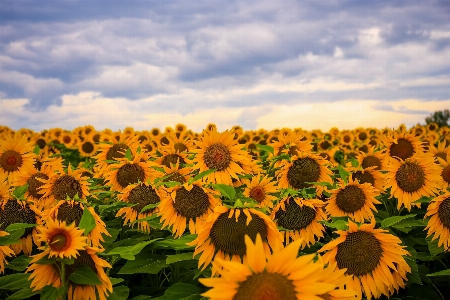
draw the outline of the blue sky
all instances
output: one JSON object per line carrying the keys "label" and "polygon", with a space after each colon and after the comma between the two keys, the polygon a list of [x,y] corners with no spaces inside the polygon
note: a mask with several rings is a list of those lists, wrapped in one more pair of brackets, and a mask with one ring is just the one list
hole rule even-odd
{"label": "blue sky", "polygon": [[116,130],[131,126],[138,130],[167,127],[182,123],[199,132],[210,122],[216,123],[221,131],[238,124],[246,129],[296,127],[327,130],[333,126],[348,129],[359,127],[396,127],[403,122],[409,127],[422,122],[432,112],[450,107],[450,1],[440,1],[220,1],[30,1],[2,0],[0,7],[0,124],[16,129],[24,127],[39,130],[57,127],[69,129],[89,124],[100,130],[106,128]]}

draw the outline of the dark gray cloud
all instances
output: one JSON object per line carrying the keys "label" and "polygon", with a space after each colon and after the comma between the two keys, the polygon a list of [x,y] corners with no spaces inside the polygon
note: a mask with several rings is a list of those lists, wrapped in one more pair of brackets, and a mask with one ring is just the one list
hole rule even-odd
{"label": "dark gray cloud", "polygon": [[[450,98],[448,83],[450,79],[450,6],[448,1],[279,1],[90,1],[82,4],[78,1],[3,1],[0,7],[0,93],[2,99],[26,98],[30,101],[26,106],[30,111],[43,111],[52,105],[62,105],[62,96],[90,91],[111,98],[125,98],[133,101],[145,98],[157,97],[152,106],[155,111],[187,113],[199,107],[207,99],[215,99],[211,105],[227,107],[252,107],[258,104],[336,101],[350,99],[389,101],[412,98],[423,101],[446,100]],[[197,95],[205,95],[205,99],[186,99],[194,90]],[[172,97],[171,103],[167,103],[162,96]]]}

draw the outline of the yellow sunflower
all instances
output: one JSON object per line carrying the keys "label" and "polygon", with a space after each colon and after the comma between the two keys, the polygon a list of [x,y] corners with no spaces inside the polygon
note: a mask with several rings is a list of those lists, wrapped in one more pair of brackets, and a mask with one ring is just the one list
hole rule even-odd
{"label": "yellow sunflower", "polygon": [[441,184],[442,189],[447,189],[450,185],[450,155],[449,157],[448,155],[446,160],[439,158],[438,159],[438,160],[440,163],[439,167],[441,171],[439,173],[442,180],[441,179],[442,186]]}
{"label": "yellow sunflower", "polygon": [[87,246],[86,239],[83,235],[84,230],[81,230],[73,223],[68,227],[64,221],[61,222],[53,219],[47,219],[45,226],[41,226],[37,228],[38,232],[38,240],[45,243],[45,245],[38,248],[44,251],[39,254],[34,256],[32,263],[37,261],[45,256],[60,258],[74,258],[79,254],[78,250],[84,250]]}
{"label": "yellow sunflower", "polygon": [[28,142],[27,136],[23,136],[15,135],[14,137],[6,136],[0,140],[0,173],[4,173],[7,174],[10,182],[14,182],[19,174],[28,174],[34,172],[34,159],[37,155],[33,153],[34,147],[32,143]]}
{"label": "yellow sunflower", "polygon": [[[42,224],[41,213],[31,202],[18,200],[6,197],[1,199],[0,200],[0,230],[6,229],[9,225],[17,223],[38,224]],[[16,255],[23,251],[26,255],[30,255],[32,250],[33,242],[37,245],[39,245],[36,228],[26,228],[24,234],[20,238],[19,243],[10,245],[10,248],[14,251]]]}
{"label": "yellow sunflower", "polygon": [[[432,144],[430,144],[428,150],[427,149],[427,154],[429,154],[434,157],[444,159],[442,160],[447,160],[447,156],[448,158],[450,155],[450,147],[448,146],[446,146],[446,142],[444,141],[440,141],[436,147]],[[439,163],[438,159],[434,162]]]}
{"label": "yellow sunflower", "polygon": [[173,150],[178,153],[183,152],[188,152],[192,151],[194,146],[193,142],[186,131],[175,131],[166,135],[167,140],[168,138],[169,143],[166,145],[161,147],[162,150],[166,149]]}
{"label": "yellow sunflower", "polygon": [[363,292],[368,299],[379,298],[382,294],[389,297],[397,290],[405,287],[405,282],[407,278],[406,274],[412,272],[404,257],[411,254],[403,248],[406,246],[399,246],[402,242],[399,238],[391,234],[386,230],[378,229],[374,229],[375,223],[374,217],[371,223],[362,225],[359,229],[358,225],[349,220],[349,226],[348,230],[339,230],[335,231],[339,236],[337,239],[333,240],[321,248],[318,252],[328,251],[323,256],[324,261],[331,264],[337,263],[338,269],[342,270],[346,268],[346,274],[353,278],[347,284],[348,288],[356,291],[360,300]]}
{"label": "yellow sunflower", "polygon": [[172,147],[168,147],[164,148],[158,148],[158,150],[157,151],[162,155],[156,159],[155,162],[159,167],[165,166],[170,168],[171,166],[175,164],[182,165],[186,164],[188,160],[187,155],[185,152],[181,152],[176,150]]}
{"label": "yellow sunflower", "polygon": [[111,188],[112,191],[123,191],[128,185],[140,182],[147,182],[148,179],[152,181],[156,178],[155,176],[157,173],[153,166],[155,166],[155,163],[144,159],[144,153],[136,153],[133,159],[129,160],[126,158],[116,158],[118,163],[109,165],[108,168],[105,172],[104,176],[107,182],[112,185]]}
{"label": "yellow sunflower", "polygon": [[340,143],[343,145],[347,145],[351,146],[352,145],[355,138],[353,134],[349,131],[345,131],[341,132],[339,137],[340,139]]}
{"label": "yellow sunflower", "polygon": [[88,240],[88,244],[97,247],[102,247],[101,242],[105,241],[102,235],[103,234],[110,236],[110,235],[106,229],[106,226],[103,220],[98,216],[93,207],[89,207],[84,205],[83,203],[71,200],[61,200],[53,207],[44,212],[45,217],[60,221],[70,225],[70,224],[74,223],[78,227],[82,217],[85,209],[88,209],[90,213],[95,220],[95,226],[90,232],[87,236]]}
{"label": "yellow sunflower", "polygon": [[326,210],[329,215],[334,217],[347,216],[358,222],[364,222],[364,220],[370,220],[374,218],[373,211],[377,211],[375,204],[382,204],[374,197],[380,193],[369,183],[360,183],[349,177],[348,179],[348,183],[346,183],[340,179],[336,189],[329,191],[331,194],[329,201],[327,203]]}
{"label": "yellow sunflower", "polygon": [[417,154],[403,161],[393,160],[392,159],[386,170],[388,171],[385,175],[385,188],[391,187],[391,195],[398,199],[397,208],[399,209],[403,205],[409,210],[411,210],[411,204],[423,196],[432,196],[437,193],[442,184],[441,179],[439,166],[434,163],[434,157],[423,154]]}
{"label": "yellow sunflower", "polygon": [[246,260],[244,264],[234,261],[227,261],[217,257],[213,263],[213,267],[218,270],[221,277],[217,278],[202,278],[198,280],[204,285],[213,288],[202,294],[212,300],[229,300],[260,299],[283,300],[314,299],[324,299],[320,296],[333,291],[337,286],[330,282],[321,282],[325,272],[323,266],[320,262],[314,263],[314,254],[297,257],[301,241],[299,240],[271,255],[265,252],[265,248],[262,237],[257,234],[254,244],[249,236],[245,235]]}
{"label": "yellow sunflower", "polygon": [[400,159],[404,160],[412,156],[417,153],[424,153],[423,144],[420,139],[412,134],[407,133],[403,131],[399,133],[395,131],[391,131],[389,135],[381,137],[383,142],[386,147],[385,151],[386,157],[389,161],[393,159],[397,160]]}
{"label": "yellow sunflower", "polygon": [[48,174],[49,178],[48,179],[37,177],[36,179],[44,184],[37,190],[42,194],[42,197],[48,197],[52,199],[48,201],[56,202],[60,200],[66,200],[68,197],[72,199],[77,195],[79,199],[85,199],[89,194],[89,184],[86,177],[82,177],[82,170],[78,169],[74,170],[74,168],[69,164],[67,171],[61,170],[56,170],[59,172],[55,172]]}
{"label": "yellow sunflower", "polygon": [[79,152],[82,157],[94,157],[97,152],[98,148],[98,144],[94,142],[93,138],[93,134],[89,134],[91,135],[84,136],[84,138],[82,141],[78,141],[77,145],[78,147]]}
{"label": "yellow sunflower", "polygon": [[204,186],[200,179],[198,181],[191,183],[187,182],[182,185],[173,187],[167,190],[167,194],[163,195],[159,209],[159,214],[161,217],[162,228],[170,226],[175,237],[180,237],[188,226],[191,234],[198,233],[205,224],[206,219],[216,206],[220,205],[221,201],[214,196],[218,196],[217,192]]}
{"label": "yellow sunflower", "polygon": [[281,232],[285,244],[301,239],[301,249],[314,244],[322,237],[325,230],[324,226],[318,221],[323,221],[329,219],[323,210],[324,202],[316,199],[311,199],[305,200],[299,197],[286,197],[276,206],[272,212],[271,217],[279,227],[286,229]]}
{"label": "yellow sunflower", "polygon": [[312,146],[309,140],[301,133],[289,132],[284,135],[277,135],[277,139],[269,144],[274,148],[274,155],[279,155],[283,153],[286,153],[292,156],[298,155],[302,152],[308,152],[312,150]]}
{"label": "yellow sunflower", "polygon": [[[7,246],[0,246],[0,274],[3,274],[5,269],[5,264],[9,264],[8,263],[5,256],[10,257],[14,255],[14,251],[12,250]],[[0,230],[0,237],[3,237],[9,235],[9,233],[4,231]]]}
{"label": "yellow sunflower", "polygon": [[276,186],[277,182],[267,175],[260,174],[254,176],[250,179],[242,179],[242,183],[246,185],[243,195],[246,197],[254,199],[258,203],[256,207],[266,207],[273,208],[273,201],[279,199],[273,195],[279,192],[279,188]]}
{"label": "yellow sunflower", "polygon": [[[126,187],[118,197],[120,201],[131,203],[136,205],[129,207],[123,207],[117,212],[116,217],[122,216],[124,219],[124,225],[134,222],[134,221],[148,217],[158,212],[158,207],[148,209],[142,212],[141,212],[144,207],[151,204],[157,204],[161,201],[161,197],[159,191],[150,184],[145,182],[140,183],[132,184]],[[144,232],[150,232],[150,224],[146,221],[139,221],[138,224],[138,229]]]}
{"label": "yellow sunflower", "polygon": [[[279,180],[278,184],[280,188],[287,188],[289,187],[297,189],[307,188],[312,186],[309,182],[327,182],[332,184],[331,171],[326,166],[328,161],[320,156],[307,152],[303,152],[298,155],[294,155],[291,160],[291,162],[285,163],[277,173]],[[320,196],[325,187],[322,186],[316,186],[318,195]]]}
{"label": "yellow sunflower", "polygon": [[8,199],[10,195],[9,188],[10,190],[10,182],[8,181],[8,177],[6,173],[0,173],[0,201],[2,201]]}
{"label": "yellow sunflower", "polygon": [[[216,206],[213,213],[209,215],[203,227],[200,228],[197,238],[187,245],[195,246],[194,256],[200,253],[202,253],[199,259],[198,267],[204,269],[210,264],[214,257],[227,260],[240,261],[245,260],[246,249],[244,236],[248,235],[254,240],[259,233],[264,240],[264,254],[269,255],[271,250],[282,247],[282,238],[274,222],[267,216],[258,210],[246,208],[228,208],[224,206]],[[213,267],[212,271],[214,275],[217,270]]]}
{"label": "yellow sunflower", "polygon": [[[107,274],[105,273],[104,268],[111,268],[111,265],[106,261],[98,257],[97,253],[102,252],[103,249],[91,247],[88,247],[84,250],[80,250],[73,264],[65,266],[65,280],[68,284],[68,300],[87,299],[95,299],[106,300],[109,293],[112,293],[112,284]],[[34,291],[41,290],[48,285],[58,288],[62,286],[61,281],[61,274],[57,265],[48,265],[35,262],[28,267],[26,272],[32,272],[29,278],[32,281],[30,286]],[[96,285],[79,285],[69,280],[70,275],[79,267],[85,265],[89,266],[97,275],[101,283]]]}
{"label": "yellow sunflower", "polygon": [[450,191],[437,197],[432,200],[427,208],[427,211],[424,218],[430,217],[430,218],[426,227],[425,230],[428,230],[427,237],[434,234],[432,240],[439,238],[438,244],[439,248],[442,244],[447,251],[450,249]]}
{"label": "yellow sunflower", "polygon": [[249,158],[247,152],[241,149],[241,147],[234,139],[234,134],[230,131],[226,131],[222,133],[213,130],[209,131],[204,130],[200,141],[194,141],[198,149],[191,151],[196,153],[195,158],[191,161],[196,165],[192,166],[194,170],[198,169],[200,173],[210,169],[215,169],[216,171],[203,178],[206,181],[213,183],[220,183],[230,185],[232,185],[232,178],[238,179],[238,174],[246,173],[238,163],[245,163]]}
{"label": "yellow sunflower", "polygon": [[351,173],[351,177],[354,181],[356,180],[360,183],[368,183],[374,187],[380,194],[384,188],[384,175],[381,171],[377,171],[375,166],[369,167],[362,169],[362,167],[358,167],[348,166],[352,164],[348,164],[345,170]]}
{"label": "yellow sunflower", "polygon": [[371,167],[375,167],[375,171],[376,169],[378,171],[383,170],[384,164],[385,155],[380,151],[376,151],[378,150],[374,147],[370,147],[368,151],[369,152],[359,152],[359,154],[357,154],[356,159],[361,167],[365,169]]}

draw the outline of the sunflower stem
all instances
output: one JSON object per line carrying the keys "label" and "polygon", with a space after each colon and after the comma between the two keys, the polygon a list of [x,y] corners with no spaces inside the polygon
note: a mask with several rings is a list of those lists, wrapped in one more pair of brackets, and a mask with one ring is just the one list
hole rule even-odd
{"label": "sunflower stem", "polygon": [[63,290],[62,299],[62,300],[66,300],[67,298],[67,283],[65,278],[66,272],[65,264],[62,261],[61,264],[61,271],[60,269],[61,275],[61,281]]}

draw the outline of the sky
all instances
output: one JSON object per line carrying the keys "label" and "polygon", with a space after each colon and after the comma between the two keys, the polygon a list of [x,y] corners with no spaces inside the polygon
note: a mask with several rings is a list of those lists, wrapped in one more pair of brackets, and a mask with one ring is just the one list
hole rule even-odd
{"label": "sky", "polygon": [[322,0],[300,1],[247,0],[233,1],[197,0],[185,1],[95,1],[40,1],[2,0],[0,4],[0,124],[14,129],[27,128],[37,131],[57,127],[71,130],[79,126],[92,125],[98,130],[107,128],[118,130],[130,126],[137,130],[161,129],[181,123],[198,133],[212,122],[222,131],[239,124],[246,130],[284,128],[320,129],[326,131],[335,126],[341,129],[353,129],[358,127],[395,128],[404,123],[408,128],[424,121],[434,111],[450,108],[450,1],[352,1]]}

